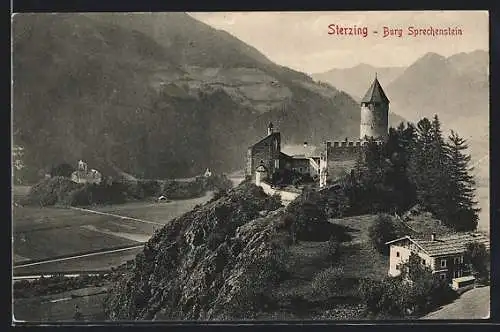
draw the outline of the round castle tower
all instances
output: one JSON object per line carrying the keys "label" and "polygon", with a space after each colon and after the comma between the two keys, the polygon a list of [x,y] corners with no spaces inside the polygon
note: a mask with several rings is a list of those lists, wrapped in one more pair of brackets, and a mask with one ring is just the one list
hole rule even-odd
{"label": "round castle tower", "polygon": [[376,76],[372,84],[361,101],[361,111],[360,134],[360,139],[363,140],[372,137],[375,139],[385,139],[388,133],[388,122],[389,100],[385,94]]}

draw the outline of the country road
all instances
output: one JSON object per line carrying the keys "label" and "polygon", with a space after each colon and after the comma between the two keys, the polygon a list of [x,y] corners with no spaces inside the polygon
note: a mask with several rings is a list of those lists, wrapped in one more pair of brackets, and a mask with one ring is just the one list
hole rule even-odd
{"label": "country road", "polygon": [[436,311],[432,312],[421,318],[422,319],[430,320],[447,319],[453,320],[456,319],[487,319],[490,315],[490,286],[482,287],[475,288],[464,293],[456,300],[454,302],[444,306]]}

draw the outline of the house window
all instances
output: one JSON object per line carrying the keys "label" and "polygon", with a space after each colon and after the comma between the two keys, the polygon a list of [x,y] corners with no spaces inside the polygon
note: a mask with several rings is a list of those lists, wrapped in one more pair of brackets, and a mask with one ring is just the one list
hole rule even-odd
{"label": "house window", "polygon": [[464,257],[462,256],[460,256],[460,262],[462,265],[464,261]]}
{"label": "house window", "polygon": [[303,170],[302,166],[301,168],[300,166],[299,171],[302,172]]}
{"label": "house window", "polygon": [[398,252],[396,252],[396,257],[400,257],[400,253]]}
{"label": "house window", "polygon": [[440,279],[443,280],[446,278],[446,274],[445,273],[441,273],[440,275]]}
{"label": "house window", "polygon": [[276,159],[275,162],[275,168],[278,169],[279,169],[279,159]]}
{"label": "house window", "polygon": [[424,259],[422,259],[422,263],[421,261],[422,265],[426,265],[426,260]]}
{"label": "house window", "polygon": [[445,268],[447,266],[447,262],[446,259],[441,259],[440,264],[441,268]]}
{"label": "house window", "polygon": [[461,272],[460,270],[456,270],[455,272],[454,270],[454,278],[458,278],[461,277]]}
{"label": "house window", "polygon": [[460,262],[460,257],[455,257],[454,260],[454,265],[458,265]]}

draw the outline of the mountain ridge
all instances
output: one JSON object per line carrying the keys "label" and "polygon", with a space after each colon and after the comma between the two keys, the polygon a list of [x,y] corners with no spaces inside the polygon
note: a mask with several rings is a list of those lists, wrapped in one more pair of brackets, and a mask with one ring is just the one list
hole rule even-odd
{"label": "mountain ridge", "polygon": [[182,177],[197,174],[208,167],[217,171],[229,171],[243,166],[247,147],[264,135],[269,120],[277,123],[285,143],[309,142],[318,144],[327,139],[359,136],[359,104],[348,95],[329,85],[315,83],[307,74],[274,64],[254,48],[245,44],[226,32],[222,33],[182,13],[135,15],[94,13],[90,14],[26,14],[13,16],[13,65],[14,143],[25,148],[24,163],[35,173],[51,164],[65,161],[72,163],[85,158],[92,167],[103,170],[116,168],[139,177]]}

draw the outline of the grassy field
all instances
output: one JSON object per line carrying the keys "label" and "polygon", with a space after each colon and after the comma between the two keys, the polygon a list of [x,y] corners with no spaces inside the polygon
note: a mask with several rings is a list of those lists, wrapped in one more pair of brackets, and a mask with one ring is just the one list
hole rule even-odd
{"label": "grassy field", "polygon": [[203,204],[212,198],[213,193],[209,192],[205,196],[197,198],[185,200],[175,200],[167,202],[153,202],[149,201],[139,202],[132,202],[125,204],[105,206],[94,208],[98,211],[116,214],[124,216],[152,221],[160,223],[165,223],[176,217],[177,217],[193,209],[197,205]]}
{"label": "grassy field", "polygon": [[90,321],[95,321],[104,320],[103,309],[102,305],[107,287],[92,287],[46,296],[42,296],[31,298],[14,299],[13,304],[13,318],[18,321],[39,322],[55,322],[74,321],[75,306],[78,305],[85,320]]}
{"label": "grassy field", "polygon": [[137,244],[138,242],[127,239],[90,230],[83,227],[74,227],[60,228],[36,231],[36,232],[25,233],[21,239],[16,233],[14,239],[14,253],[23,257],[34,259],[47,259],[54,257],[96,250]]}
{"label": "grassy field", "polygon": [[339,233],[343,230],[346,234],[345,241],[341,243],[338,254],[335,258],[330,255],[328,242],[300,242],[290,248],[289,267],[291,274],[287,279],[271,290],[272,297],[278,300],[279,306],[268,316],[259,317],[259,319],[287,319],[291,320],[304,319],[323,319],[336,320],[355,319],[359,320],[366,319],[363,305],[360,300],[358,291],[359,279],[368,278],[379,280],[387,276],[388,266],[388,258],[384,257],[372,248],[369,242],[368,229],[375,219],[375,216],[361,216],[357,217],[330,220],[335,224],[340,226]]}
{"label": "grassy field", "polygon": [[331,222],[335,224],[344,226],[348,229],[348,233],[352,236],[352,241],[345,244],[339,265],[341,266],[346,277],[363,277],[380,280],[387,275],[389,267],[389,261],[388,257],[383,256],[372,247],[369,237],[369,227],[375,222],[376,216],[372,215],[365,215],[339,219],[332,219]]}
{"label": "grassy field", "polygon": [[[149,223],[125,219],[121,217],[130,217],[163,224],[178,216],[191,210],[194,206],[204,203],[213,196],[210,192],[206,196],[194,199],[166,202],[133,202],[125,204],[90,208],[99,211],[118,215],[119,216],[102,215],[68,208],[17,206],[13,206],[13,259],[14,263],[35,259],[49,259],[55,256],[69,255],[96,250],[103,250],[142,243],[148,240],[157,228],[162,226]],[[29,271],[35,274],[39,272],[73,271],[80,269],[98,270],[122,263],[131,258],[131,251],[68,260],[23,268],[22,271]],[[18,196],[26,192],[26,188],[16,188]]]}
{"label": "grassy field", "polygon": [[101,271],[108,270],[134,258],[143,248],[137,248],[124,251],[80,258],[31,266],[14,268],[14,275],[33,275],[45,273],[60,272],[69,272],[90,270],[95,271]]}

